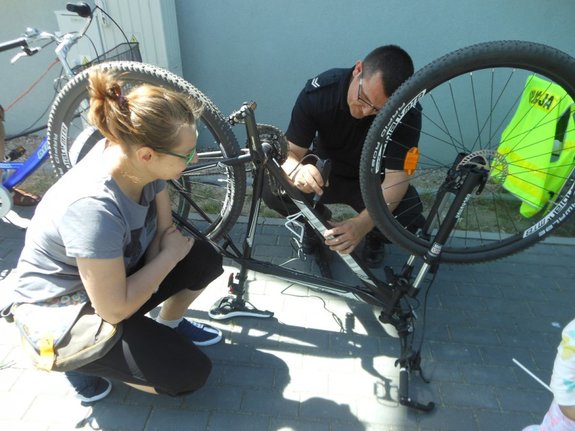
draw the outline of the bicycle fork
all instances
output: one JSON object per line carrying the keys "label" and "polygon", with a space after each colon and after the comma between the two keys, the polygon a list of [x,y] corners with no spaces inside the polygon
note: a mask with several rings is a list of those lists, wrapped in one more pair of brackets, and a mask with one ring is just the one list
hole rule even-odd
{"label": "bicycle fork", "polygon": [[423,257],[423,263],[413,282],[409,282],[414,266],[415,256],[410,256],[404,267],[401,275],[397,275],[389,268],[385,268],[389,284],[393,286],[394,295],[389,307],[383,310],[379,318],[382,323],[391,323],[396,327],[400,340],[401,350],[400,357],[395,363],[400,368],[399,375],[399,401],[401,405],[428,412],[434,409],[435,403],[422,404],[412,399],[409,394],[409,378],[412,371],[418,371],[423,381],[429,383],[422,373],[420,351],[413,351],[413,319],[416,317],[413,310],[401,308],[401,299],[405,296],[415,298],[420,290],[420,285],[430,270],[436,271],[441,253],[444,246],[473,193],[477,188],[476,195],[481,192],[486,181],[488,172],[483,169],[463,166],[459,171],[452,169],[436,198],[426,224],[423,229],[423,235],[430,236],[432,219],[436,217],[439,209],[447,193],[454,193],[454,199],[427,252]]}

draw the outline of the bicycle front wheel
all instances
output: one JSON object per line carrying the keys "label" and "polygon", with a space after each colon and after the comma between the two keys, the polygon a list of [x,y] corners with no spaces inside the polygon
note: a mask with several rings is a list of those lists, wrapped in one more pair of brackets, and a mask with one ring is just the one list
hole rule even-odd
{"label": "bicycle front wheel", "polygon": [[151,84],[187,94],[202,104],[203,110],[197,125],[199,133],[197,144],[198,166],[207,166],[202,169],[194,169],[183,173],[179,180],[169,185],[173,211],[183,220],[190,222],[211,238],[216,240],[229,231],[241,212],[245,196],[246,184],[246,174],[244,165],[226,166],[216,163],[221,159],[234,157],[240,155],[241,151],[231,128],[222,115],[209,99],[187,81],[168,71],[154,66],[136,62],[110,62],[94,66],[78,75],[65,86],[57,97],[50,114],[48,126],[48,135],[52,162],[57,175],[61,176],[86,154],[89,150],[102,136],[87,124],[87,116],[89,105],[88,83],[89,73],[96,69],[109,71],[121,76],[123,91],[128,93],[130,88],[143,84]]}
{"label": "bicycle front wheel", "polygon": [[[391,240],[416,255],[423,255],[429,250],[458,190],[458,182],[471,170],[482,173],[483,181],[469,196],[454,218],[456,224],[445,244],[441,244],[441,261],[458,263],[469,263],[497,259],[525,249],[553,231],[570,215],[574,207],[574,190],[575,130],[572,105],[575,98],[575,60],[563,52],[541,44],[519,41],[499,41],[479,44],[455,51],[431,63],[416,73],[395,92],[375,119],[366,139],[360,167],[362,193],[368,210],[378,227]],[[418,151],[404,164],[409,180],[419,193],[426,221],[425,228],[412,232],[397,221],[402,216],[389,210],[396,203],[386,201],[381,189],[381,176],[391,146],[403,144],[393,140],[393,132],[411,108],[421,112]]]}

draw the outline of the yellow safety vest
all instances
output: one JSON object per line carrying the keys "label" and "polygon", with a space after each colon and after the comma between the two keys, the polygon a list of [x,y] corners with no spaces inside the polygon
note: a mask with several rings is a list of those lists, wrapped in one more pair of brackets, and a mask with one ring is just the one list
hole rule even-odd
{"label": "yellow safety vest", "polygon": [[492,167],[491,176],[496,181],[502,182],[503,187],[521,200],[520,213],[527,218],[531,217],[547,206],[547,211],[573,169],[575,157],[575,124],[572,112],[573,100],[561,86],[531,75],[527,79],[518,107],[512,119],[503,132]]}

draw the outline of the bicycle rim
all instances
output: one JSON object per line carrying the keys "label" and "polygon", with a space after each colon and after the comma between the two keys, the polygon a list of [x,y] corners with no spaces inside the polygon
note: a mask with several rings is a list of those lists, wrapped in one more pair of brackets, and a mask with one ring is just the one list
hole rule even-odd
{"label": "bicycle rim", "polygon": [[[240,155],[240,149],[230,127],[219,111],[206,96],[186,81],[170,72],[154,66],[136,62],[110,62],[97,65],[81,73],[65,86],[58,96],[50,114],[48,132],[51,159],[57,176],[61,176],[86,154],[89,150],[101,137],[98,132],[88,129],[87,115],[89,104],[89,97],[87,87],[89,72],[97,68],[120,74],[123,85],[123,90],[126,94],[131,87],[143,84],[150,84],[186,93],[191,97],[201,102],[203,106],[201,118],[197,125],[199,133],[197,144],[198,152],[198,164],[207,161]],[[245,196],[246,178],[244,166],[229,167],[217,165],[201,170],[197,169],[192,172],[184,172],[177,181],[169,185],[169,189],[173,210],[181,219],[191,223],[212,239],[217,239],[228,232],[240,214]]]}
{"label": "bicycle rim", "polygon": [[[439,205],[440,190],[445,189],[449,171],[460,173],[473,166],[481,168],[485,174],[485,185],[473,192],[460,212],[454,229],[441,251],[441,260],[456,263],[469,263],[497,259],[525,249],[556,229],[573,212],[575,135],[572,111],[568,109],[575,97],[575,60],[562,52],[544,45],[519,41],[503,41],[478,44],[451,53],[435,61],[419,71],[397,90],[375,119],[365,143],[361,164],[361,187],[367,209],[378,227],[390,239],[416,255],[423,255],[428,251],[454,197],[454,192],[447,192]],[[423,214],[429,224],[428,235],[419,230],[413,234],[396,221],[399,215],[391,213],[381,191],[380,172],[385,163],[388,145],[402,145],[392,140],[392,134],[410,108],[421,110],[422,117],[417,165],[410,177],[410,182],[417,189],[423,205]],[[558,119],[566,112],[569,119],[562,135],[558,137]],[[436,211],[432,212],[434,203],[439,204]]]}

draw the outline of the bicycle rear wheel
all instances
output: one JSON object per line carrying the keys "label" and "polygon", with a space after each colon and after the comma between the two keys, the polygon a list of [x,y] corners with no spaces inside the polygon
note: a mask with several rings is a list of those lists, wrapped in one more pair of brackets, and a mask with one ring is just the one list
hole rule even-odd
{"label": "bicycle rear wheel", "polygon": [[[434,237],[454,197],[454,182],[467,169],[480,169],[484,174],[485,185],[474,190],[457,216],[457,222],[441,252],[442,262],[469,263],[497,259],[525,249],[553,231],[571,214],[574,208],[574,184],[575,130],[572,104],[575,99],[575,60],[563,52],[541,44],[518,41],[499,41],[479,44],[452,52],[431,63],[416,73],[395,92],[375,119],[368,134],[362,155],[360,174],[362,192],[367,209],[378,227],[388,238],[416,255],[423,255],[430,249]],[[409,178],[419,193],[428,225],[427,231],[410,232],[397,221],[398,215],[390,211],[381,191],[381,171],[385,165],[388,147],[402,144],[392,140],[392,133],[410,108],[422,111],[417,166]],[[406,171],[414,168],[413,161],[405,167]]]}
{"label": "bicycle rear wheel", "polygon": [[185,93],[203,105],[203,111],[197,126],[199,133],[197,144],[198,166],[207,161],[214,162],[205,168],[183,173],[179,180],[169,186],[173,210],[181,218],[190,222],[212,239],[217,239],[229,231],[241,212],[245,196],[246,182],[246,174],[244,165],[226,166],[217,164],[218,160],[239,155],[241,151],[231,128],[222,115],[209,99],[187,81],[168,71],[154,66],[135,62],[110,62],[97,65],[79,74],[62,89],[55,101],[50,114],[48,126],[48,136],[50,148],[50,154],[56,174],[61,176],[86,154],[102,136],[94,128],[90,129],[86,119],[89,106],[88,81],[89,73],[96,68],[119,74],[123,83],[123,91],[128,92],[131,87],[143,84],[150,84]]}

